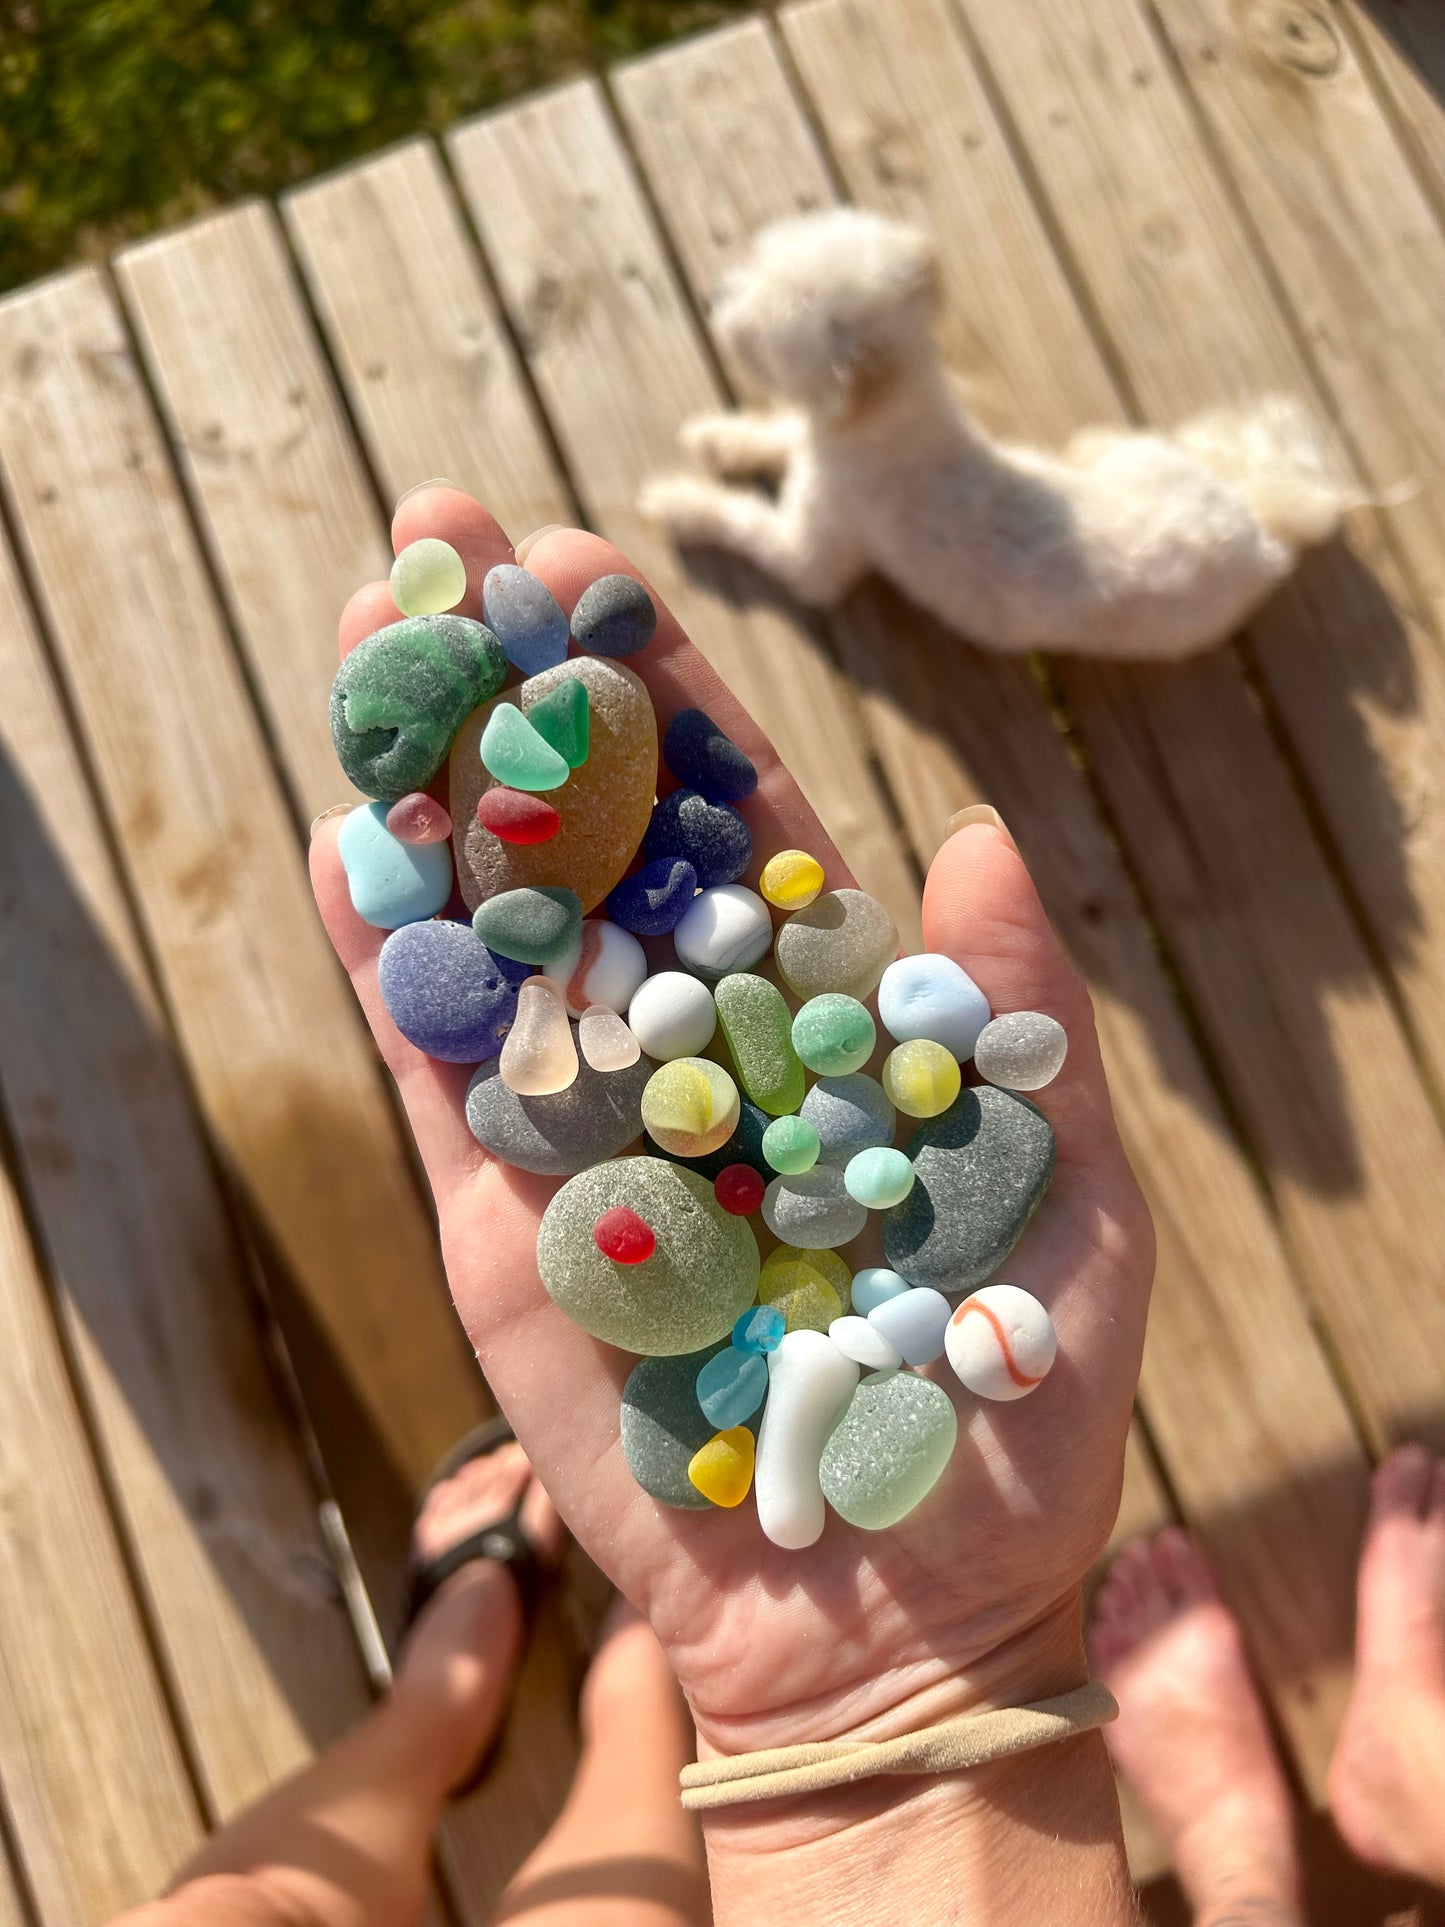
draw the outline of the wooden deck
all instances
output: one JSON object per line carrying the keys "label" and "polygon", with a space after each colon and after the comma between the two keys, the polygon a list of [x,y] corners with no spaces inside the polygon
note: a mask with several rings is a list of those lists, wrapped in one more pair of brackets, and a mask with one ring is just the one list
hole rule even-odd
{"label": "wooden deck", "polygon": [[[1347,1684],[1353,1562],[1371,1457],[1399,1438],[1445,1439],[1445,822],[1439,790],[1445,747],[1445,36],[1433,0],[1087,0],[809,0],[523,103],[264,204],[239,207],[0,301],[0,834],[4,879],[0,987],[0,1927],[88,1927],[154,1891],[200,1835],[357,1716],[394,1614],[411,1501],[429,1465],[487,1402],[444,1291],[430,1218],[393,1102],[314,915],[303,873],[305,824],[344,792],[323,723],[340,603],[389,562],[386,509],[417,480],[444,474],[486,498],[512,534],[579,517],[630,552],[771,733],[860,877],[917,937],[917,882],[953,809],[982,796],[1002,808],[1095,995],[1124,1132],[1160,1228],[1160,1267],[1120,1532],[1181,1516],[1207,1540],[1246,1622],[1300,1786],[1318,1802]],[[687,416],[738,391],[703,319],[720,275],[758,224],[845,196],[928,224],[945,259],[948,347],[993,428],[1056,442],[1090,421],[1170,421],[1211,404],[1282,390],[1315,409],[1372,500],[1228,651],[1167,671],[1001,662],[967,649],[880,589],[821,624],[738,567],[690,576],[633,509]],[[556,1622],[539,1643],[499,1775],[451,1821],[439,1861],[437,1917],[470,1927],[561,1796],[571,1755],[573,1642]]]}

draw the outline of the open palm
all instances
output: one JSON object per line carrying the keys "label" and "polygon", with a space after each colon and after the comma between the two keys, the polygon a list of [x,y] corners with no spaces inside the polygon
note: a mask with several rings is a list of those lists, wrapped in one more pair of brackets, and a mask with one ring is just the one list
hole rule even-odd
{"label": "open palm", "polygon": [[[1060,1336],[1060,1358],[1046,1386],[1031,1399],[990,1408],[934,1367],[960,1407],[959,1444],[948,1470],[919,1510],[891,1532],[862,1533],[831,1514],[820,1542],[803,1552],[778,1550],[761,1535],[752,1506],[702,1513],[662,1508],[634,1483],[619,1446],[619,1394],[635,1359],[590,1338],[554,1307],[536,1272],[536,1226],[558,1183],[509,1168],[476,1145],[463,1116],[468,1070],[428,1059],[399,1036],[377,994],[377,961],[384,936],[353,912],[330,818],[312,839],[312,878],[322,915],[403,1098],[437,1202],[450,1290],[492,1388],[576,1538],[652,1621],[674,1664],[707,1744],[729,1752],[857,1730],[886,1734],[985,1701],[1032,1697],[1079,1683],[1077,1588],[1113,1522],[1154,1256],[1148,1217],[1113,1127],[1087,994],[1053,938],[1021,858],[1005,832],[979,823],[948,839],[933,862],[924,897],[924,943],[963,964],[999,1012],[1040,1008],[1063,1022],[1071,1045],[1064,1072],[1036,1098],[1056,1133],[1059,1166],[1050,1190],[1004,1272],[1050,1307]],[[645,678],[662,723],[684,706],[704,707],[755,761],[760,787],[745,807],[760,861],[777,848],[806,847],[823,861],[831,887],[852,879],[767,740],[660,605],[657,639],[632,665]],[[435,486],[406,499],[392,527],[397,549],[427,534],[450,540],[468,564],[466,612],[479,617],[482,577],[513,551],[494,519],[459,491]],[[567,611],[598,575],[632,569],[612,547],[583,532],[556,530],[537,542],[526,561]],[[397,616],[386,583],[359,590],[341,619],[342,652]]]}

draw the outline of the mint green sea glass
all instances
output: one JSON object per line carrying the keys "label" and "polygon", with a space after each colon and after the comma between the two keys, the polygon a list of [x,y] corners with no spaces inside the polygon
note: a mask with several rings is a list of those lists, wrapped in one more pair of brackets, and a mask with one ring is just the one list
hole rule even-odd
{"label": "mint green sea glass", "polygon": [[480,756],[483,766],[497,781],[513,789],[533,793],[553,790],[566,783],[570,772],[566,758],[542,736],[518,708],[508,702],[497,704],[488,720],[480,742]]}

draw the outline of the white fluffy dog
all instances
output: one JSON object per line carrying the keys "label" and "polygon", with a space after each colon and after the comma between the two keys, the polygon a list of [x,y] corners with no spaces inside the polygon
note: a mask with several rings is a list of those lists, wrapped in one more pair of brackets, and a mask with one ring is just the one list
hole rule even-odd
{"label": "white fluffy dog", "polygon": [[778,499],[694,474],[659,478],[644,490],[641,506],[681,541],[719,545],[741,553],[811,604],[832,604],[872,569],[975,642],[1002,650],[1072,650],[1119,658],[1180,658],[1225,638],[1293,568],[1301,548],[1331,537],[1349,500],[1333,480],[1302,412],[1281,399],[1194,420],[1167,434],[1100,429],[1079,433],[1060,456],[991,441],[961,406],[933,336],[939,285],[933,248],[925,235],[846,207],[778,224],[757,236],[749,262],[726,284],[715,309],[717,330],[753,379],[790,406],[782,413],[741,412],[696,419],[683,430],[684,447],[719,476],[778,478]]}

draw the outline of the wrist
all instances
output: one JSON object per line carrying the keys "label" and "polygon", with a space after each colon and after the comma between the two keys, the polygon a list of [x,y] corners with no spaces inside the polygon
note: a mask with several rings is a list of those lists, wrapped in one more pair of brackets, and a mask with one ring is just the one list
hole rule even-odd
{"label": "wrist", "polygon": [[[1112,1926],[1134,1918],[1111,1771],[1100,1735],[1088,1734],[965,1771],[928,1776],[884,1776],[825,1791],[707,1812],[702,1816],[718,1927],[755,1919],[782,1903],[793,1920],[863,1927],[907,1917],[912,1927],[1041,1918]],[[795,1715],[788,1740],[846,1737],[884,1739],[970,1712],[1025,1705],[1072,1689],[1087,1678],[1077,1595],[1068,1597],[1034,1625],[968,1663],[932,1674],[926,1669],[881,1701],[859,1690],[860,1719],[849,1720],[847,1701]],[[700,1742],[700,1758],[775,1742],[776,1737],[720,1748],[715,1735]]]}

